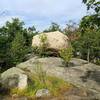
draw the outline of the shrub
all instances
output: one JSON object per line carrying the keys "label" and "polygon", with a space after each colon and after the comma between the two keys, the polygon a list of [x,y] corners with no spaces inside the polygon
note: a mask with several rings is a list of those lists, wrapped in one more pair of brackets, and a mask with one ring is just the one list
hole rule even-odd
{"label": "shrub", "polygon": [[[58,96],[63,95],[63,93],[67,91],[71,88],[73,88],[73,85],[64,81],[65,80],[60,79],[56,77],[47,76],[46,83],[47,87],[46,85],[46,90],[47,88],[50,92],[52,96]],[[35,99],[35,95],[37,91],[37,90],[45,88],[43,83],[39,82],[41,81],[37,79],[37,76],[33,75],[32,80],[31,78],[31,82],[26,89],[20,90],[17,88],[11,89],[11,94],[10,92],[11,96],[13,94],[18,94],[16,95],[21,96],[34,97]]]}
{"label": "shrub", "polygon": [[35,46],[33,46],[33,52],[37,54],[37,55],[41,57],[45,57],[46,55],[47,48],[48,44],[47,42],[47,38],[46,34],[42,34],[39,36],[40,42],[40,46],[39,47]]}
{"label": "shrub", "polygon": [[47,76],[47,82],[46,80],[47,87],[50,91],[53,96],[57,96],[61,95],[68,90],[68,89],[73,87],[73,85],[67,82],[66,82],[62,79],[56,78],[58,77],[53,77]]}
{"label": "shrub", "polygon": [[73,56],[73,48],[71,47],[63,49],[62,48],[59,52],[60,56],[64,61],[65,65],[68,67],[69,66],[69,62]]}
{"label": "shrub", "polygon": [[33,52],[38,56],[43,57],[47,57],[51,56],[55,57],[59,55],[58,50],[56,50],[52,48],[46,48],[50,45],[48,43],[46,34],[42,34],[39,36],[40,42],[40,46],[33,46]]}

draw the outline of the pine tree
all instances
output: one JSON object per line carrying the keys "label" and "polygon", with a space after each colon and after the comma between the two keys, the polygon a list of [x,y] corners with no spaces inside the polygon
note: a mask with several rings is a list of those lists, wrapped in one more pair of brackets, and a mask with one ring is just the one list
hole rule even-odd
{"label": "pine tree", "polygon": [[25,40],[23,34],[17,33],[14,39],[11,44],[11,55],[13,62],[12,60],[13,64],[16,64],[22,61],[23,61],[25,55],[27,51],[26,48],[25,44]]}

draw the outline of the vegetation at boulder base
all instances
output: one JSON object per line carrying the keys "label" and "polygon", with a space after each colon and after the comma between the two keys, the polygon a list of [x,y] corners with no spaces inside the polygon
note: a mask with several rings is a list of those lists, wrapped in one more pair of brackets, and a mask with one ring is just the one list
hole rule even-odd
{"label": "vegetation at boulder base", "polygon": [[40,42],[40,46],[39,47],[35,46],[31,47],[33,48],[33,52],[39,56],[42,57],[48,56],[47,51],[48,53],[47,49],[48,45],[47,38],[46,34],[42,34],[39,36]]}
{"label": "vegetation at boulder base", "polygon": [[69,64],[69,63],[71,59],[73,56],[73,48],[71,47],[63,49],[62,48],[59,52],[60,56],[64,61],[66,67],[67,66],[68,68]]}
{"label": "vegetation at boulder base", "polygon": [[[52,96],[57,96],[62,95],[60,94],[65,92],[63,91],[66,91],[71,88],[73,88],[73,85],[64,81],[61,79],[55,77],[51,77],[49,76],[47,77],[46,78],[46,86],[47,84],[46,90],[47,88],[50,92]],[[31,83],[30,83],[26,89],[22,90],[16,89],[18,88],[11,89],[11,95],[16,94],[19,96],[36,97],[35,96],[35,95],[37,91],[37,90],[45,88],[45,85],[44,84],[40,82],[41,81],[36,78],[38,77],[33,75]]]}

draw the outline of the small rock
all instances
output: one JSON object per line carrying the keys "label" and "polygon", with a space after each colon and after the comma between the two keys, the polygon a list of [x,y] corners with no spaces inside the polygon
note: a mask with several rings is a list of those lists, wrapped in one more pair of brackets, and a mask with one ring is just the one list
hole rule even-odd
{"label": "small rock", "polygon": [[50,91],[47,89],[41,89],[36,92],[36,97],[41,97],[46,96],[50,96]]}

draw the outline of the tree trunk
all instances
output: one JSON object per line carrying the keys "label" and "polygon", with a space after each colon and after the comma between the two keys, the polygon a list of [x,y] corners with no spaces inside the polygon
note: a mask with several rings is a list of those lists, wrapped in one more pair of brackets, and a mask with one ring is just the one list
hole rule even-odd
{"label": "tree trunk", "polygon": [[65,66],[68,67],[69,67],[69,62],[65,62]]}
{"label": "tree trunk", "polygon": [[88,64],[90,61],[90,49],[88,47],[87,58]]}

